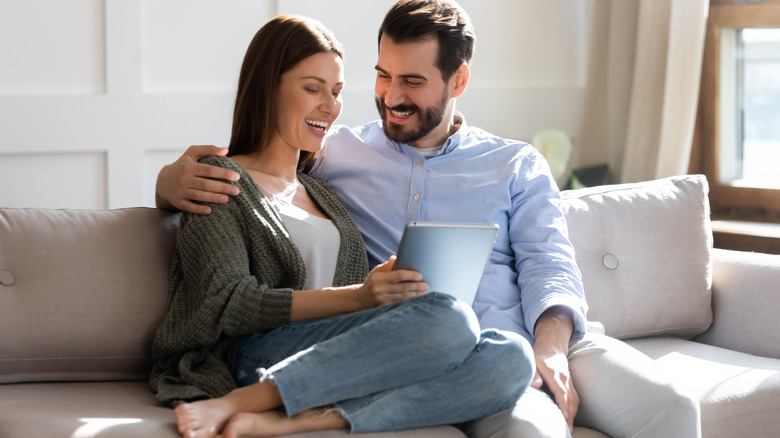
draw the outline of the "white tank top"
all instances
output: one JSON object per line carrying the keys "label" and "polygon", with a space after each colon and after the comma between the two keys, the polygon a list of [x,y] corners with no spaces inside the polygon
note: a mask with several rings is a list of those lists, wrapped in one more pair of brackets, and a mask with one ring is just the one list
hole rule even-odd
{"label": "white tank top", "polygon": [[332,286],[334,278],[340,244],[340,236],[338,230],[331,220],[318,217],[307,212],[295,206],[282,202],[273,202],[280,214],[287,230],[302,256],[309,275],[308,289],[319,289]]}

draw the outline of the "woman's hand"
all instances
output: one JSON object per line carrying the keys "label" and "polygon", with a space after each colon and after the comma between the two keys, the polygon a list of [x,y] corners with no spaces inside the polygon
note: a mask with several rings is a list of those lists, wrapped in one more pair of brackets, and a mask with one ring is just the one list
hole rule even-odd
{"label": "woman's hand", "polygon": [[392,256],[389,260],[377,266],[371,271],[363,284],[359,285],[356,290],[357,298],[365,308],[370,308],[388,304],[425,294],[428,290],[428,285],[422,281],[422,274],[416,271],[408,270],[393,270],[396,256]]}
{"label": "woman's hand", "polygon": [[351,312],[359,311],[395,302],[425,294],[428,289],[427,283],[422,282],[422,276],[419,272],[408,270],[392,270],[395,260],[394,255],[388,261],[377,266],[370,272],[364,283],[353,285],[327,288],[316,290],[296,290],[293,295],[290,320],[295,321],[304,319],[325,318]]}

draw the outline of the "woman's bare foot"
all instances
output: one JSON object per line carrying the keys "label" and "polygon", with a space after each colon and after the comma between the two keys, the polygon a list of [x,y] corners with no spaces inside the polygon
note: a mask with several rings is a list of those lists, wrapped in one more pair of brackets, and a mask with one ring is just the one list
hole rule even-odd
{"label": "woman's bare foot", "polygon": [[223,398],[219,398],[178,405],[174,410],[174,414],[179,431],[184,438],[214,438],[221,432],[227,422],[235,413],[233,407],[228,401]]}
{"label": "woman's bare foot", "polygon": [[239,413],[231,418],[224,430],[223,438],[257,438],[268,437],[313,431],[342,429],[348,427],[348,422],[333,409],[318,408],[305,411],[288,418],[278,411],[269,411],[261,413]]}
{"label": "woman's bare foot", "polygon": [[229,419],[241,412],[261,413],[275,408],[281,405],[281,398],[275,385],[267,381],[263,381],[243,388],[238,388],[223,397],[179,405],[173,410],[179,431],[184,438],[214,438],[222,432]]}

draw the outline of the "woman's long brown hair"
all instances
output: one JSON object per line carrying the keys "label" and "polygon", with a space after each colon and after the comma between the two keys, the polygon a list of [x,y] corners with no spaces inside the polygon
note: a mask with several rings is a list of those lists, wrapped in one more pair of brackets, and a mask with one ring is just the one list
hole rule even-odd
{"label": "woman's long brown hair", "polygon": [[[256,33],[249,46],[243,61],[238,84],[228,156],[257,153],[267,147],[276,128],[276,100],[284,97],[276,95],[282,75],[306,58],[314,54],[325,52],[333,52],[344,58],[342,46],[325,26],[311,18],[294,15],[283,15],[270,20]],[[318,154],[302,151],[299,160],[299,168],[303,171],[308,171],[316,160]]]}

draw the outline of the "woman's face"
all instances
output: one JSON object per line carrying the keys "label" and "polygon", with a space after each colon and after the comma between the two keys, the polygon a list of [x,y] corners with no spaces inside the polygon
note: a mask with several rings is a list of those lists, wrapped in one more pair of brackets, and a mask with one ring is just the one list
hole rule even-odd
{"label": "woman's face", "polygon": [[282,141],[286,146],[310,152],[317,152],[324,146],[326,134],[341,112],[342,108],[341,92],[344,84],[343,61],[335,52],[322,52],[310,56],[301,61],[293,68],[282,75],[277,95],[277,122],[276,139]]}

